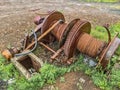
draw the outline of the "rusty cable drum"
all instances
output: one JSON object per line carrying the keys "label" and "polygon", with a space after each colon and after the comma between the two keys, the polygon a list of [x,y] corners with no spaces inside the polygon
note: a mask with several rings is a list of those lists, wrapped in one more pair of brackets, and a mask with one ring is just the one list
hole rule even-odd
{"label": "rusty cable drum", "polygon": [[91,29],[91,24],[89,22],[85,21],[78,20],[69,33],[64,46],[64,52],[67,57],[70,58],[72,57],[76,48],[77,44],[77,42],[81,33],[83,32],[90,33]]}
{"label": "rusty cable drum", "polygon": [[79,38],[78,44],[77,45],[77,49],[84,54],[89,55],[91,57],[95,58],[99,55],[100,55],[103,49],[106,45],[106,43],[100,40],[93,37],[86,33],[81,33],[80,37]]}
{"label": "rusty cable drum", "polygon": [[60,43],[62,36],[66,29],[68,25],[67,23],[62,23],[61,25],[61,23],[55,27],[52,32],[52,33]]}

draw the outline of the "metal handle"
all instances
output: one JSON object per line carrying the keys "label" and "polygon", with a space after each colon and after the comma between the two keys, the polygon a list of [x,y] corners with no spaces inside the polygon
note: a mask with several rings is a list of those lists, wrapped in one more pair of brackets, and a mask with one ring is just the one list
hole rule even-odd
{"label": "metal handle", "polygon": [[111,41],[111,34],[109,28],[109,24],[106,24],[102,26],[106,29],[106,30],[108,34],[108,45]]}

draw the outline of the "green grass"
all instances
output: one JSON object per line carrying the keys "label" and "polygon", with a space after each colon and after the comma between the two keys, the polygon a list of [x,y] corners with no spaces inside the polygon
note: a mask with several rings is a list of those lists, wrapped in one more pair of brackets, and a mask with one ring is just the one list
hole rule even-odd
{"label": "green grass", "polygon": [[[104,27],[100,26],[97,26],[91,30],[91,35],[99,39],[106,41],[108,41],[108,36],[107,32]],[[111,25],[109,28],[111,34],[111,38],[112,38],[118,33],[119,33],[118,37],[120,38],[120,23],[116,23],[115,25]]]}
{"label": "green grass", "polygon": [[[111,61],[108,65],[107,69],[110,73],[109,75],[105,74],[100,68],[97,69],[93,67],[90,68],[88,65],[83,63],[83,57],[84,56],[80,55],[76,58],[79,59],[73,64],[67,67],[60,67],[56,66],[46,63],[44,65],[39,71],[40,72],[29,80],[26,80],[24,76],[22,76],[14,66],[12,63],[6,61],[5,58],[0,55],[0,79],[2,79],[6,81],[10,79],[10,78],[14,78],[14,82],[11,84],[9,84],[7,89],[10,90],[34,90],[32,89],[37,90],[41,88],[46,84],[51,84],[55,83],[57,78],[59,77],[63,77],[63,76],[65,73],[73,71],[73,72],[78,71],[82,71],[89,76],[93,80],[94,84],[103,90],[116,90],[116,88],[120,89],[120,69],[116,69],[112,68],[117,61],[119,57],[120,56],[114,56],[111,60]],[[103,27],[97,26],[92,30],[91,34],[95,37],[106,40],[107,42],[107,33]],[[120,23],[118,23],[116,24],[111,26],[110,29],[110,31],[113,38],[116,33],[116,32],[120,32]],[[61,78],[61,81],[65,81],[64,78]],[[119,49],[118,52],[120,52]],[[37,50],[36,52],[38,52]],[[119,36],[120,38],[120,35]]]}

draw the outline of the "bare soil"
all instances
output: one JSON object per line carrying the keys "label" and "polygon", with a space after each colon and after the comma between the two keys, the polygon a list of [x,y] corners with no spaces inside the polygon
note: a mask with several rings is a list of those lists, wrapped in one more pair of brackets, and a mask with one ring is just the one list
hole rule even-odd
{"label": "bare soil", "polygon": [[[96,4],[86,3],[80,2],[76,0],[0,0],[0,41],[0,51],[1,51],[7,47],[14,46],[19,46],[20,44],[20,42],[19,42],[24,36],[26,32],[31,32],[29,31],[35,28],[33,21],[34,16],[36,16],[35,12],[40,13],[46,13],[47,11],[56,10],[63,12],[66,18],[66,21],[70,21],[73,19],[78,18],[87,20],[91,22],[92,24],[92,26],[98,25],[102,25],[106,23],[113,24],[120,21],[120,16],[115,14],[113,14],[106,10],[106,6],[102,6],[97,3]],[[64,76],[65,78],[65,82],[63,83],[60,82],[60,79],[58,79],[56,84],[54,86],[59,88],[59,90],[79,90],[77,86],[76,85],[79,81],[80,77],[81,78],[85,79],[85,83],[81,85],[83,89],[84,90],[99,90],[92,82],[90,79],[91,78],[87,76],[82,72],[70,72],[72,73],[68,73]],[[50,86],[48,86],[43,89],[45,90],[52,90],[48,88]],[[37,9],[37,11],[31,11],[34,10]]]}
{"label": "bare soil", "polygon": [[43,90],[57,90],[58,87],[58,90],[101,90],[97,87],[96,87],[90,79],[90,77],[89,77],[82,72],[71,72],[66,74],[62,77],[64,77],[64,81],[62,82],[60,78],[56,80],[58,81],[56,81],[57,83],[56,84],[47,86],[44,87]]}

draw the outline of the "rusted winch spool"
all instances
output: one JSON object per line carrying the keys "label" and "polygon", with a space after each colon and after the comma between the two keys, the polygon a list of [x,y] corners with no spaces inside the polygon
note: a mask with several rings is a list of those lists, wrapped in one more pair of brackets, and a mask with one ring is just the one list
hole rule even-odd
{"label": "rusted winch spool", "polygon": [[[116,38],[118,37],[116,35],[113,40],[111,42],[107,42],[99,40],[89,35],[91,30],[91,24],[87,21],[82,20],[78,19],[75,19],[69,23],[64,23],[66,22],[57,25],[53,30],[51,33],[55,38],[59,41],[60,47],[64,46],[64,49],[63,50],[65,54],[66,55],[68,60],[74,55],[75,49],[78,49],[81,53],[85,54],[94,58],[98,57],[99,59],[99,64],[100,62],[103,67],[107,67],[106,66],[109,60],[112,56],[116,50],[120,43],[120,39]],[[47,17],[43,23],[43,27],[47,27],[51,25],[53,23],[60,19],[62,19],[64,22],[65,20],[62,14],[58,12],[54,12],[48,16]],[[53,18],[56,14],[61,17],[58,17],[57,20]],[[108,50],[111,48],[113,48],[113,50],[111,51]],[[107,53],[108,53],[110,52],[112,53],[108,55]],[[110,38],[110,35],[108,35],[109,37],[107,38]],[[109,55],[109,59],[105,57],[108,57]],[[117,43],[115,46],[116,41]],[[109,39],[108,41],[110,41]],[[49,24],[46,24],[47,23]]]}
{"label": "rusted winch spool", "polygon": [[[89,35],[91,30],[91,26],[90,22],[78,19],[75,19],[70,22],[71,23],[67,23],[66,24],[65,19],[62,13],[55,11],[50,13],[46,17],[40,18],[39,17],[33,21],[37,24],[37,28],[36,26],[35,31],[38,36],[43,34],[55,23],[59,20],[62,20],[63,22],[56,25],[52,31],[43,38],[40,40],[40,44],[44,46],[46,48],[54,53],[54,55],[50,58],[54,59],[59,55],[61,51],[64,51],[64,53],[68,60],[73,57],[75,50],[78,49],[81,53],[85,54],[94,58],[98,57],[99,59],[98,65],[99,64],[100,64],[104,67],[106,67],[107,64],[110,59],[120,44],[120,40],[117,36],[117,35],[110,41],[109,39],[109,42],[105,42],[97,39]],[[59,43],[60,49],[56,51],[53,50],[44,44],[47,43],[54,42],[52,41],[57,40]],[[27,43],[25,49],[32,43]],[[28,37],[32,38],[32,34]],[[28,41],[31,40],[30,38]],[[43,43],[41,42],[46,42]],[[109,34],[108,36],[110,36]]]}

